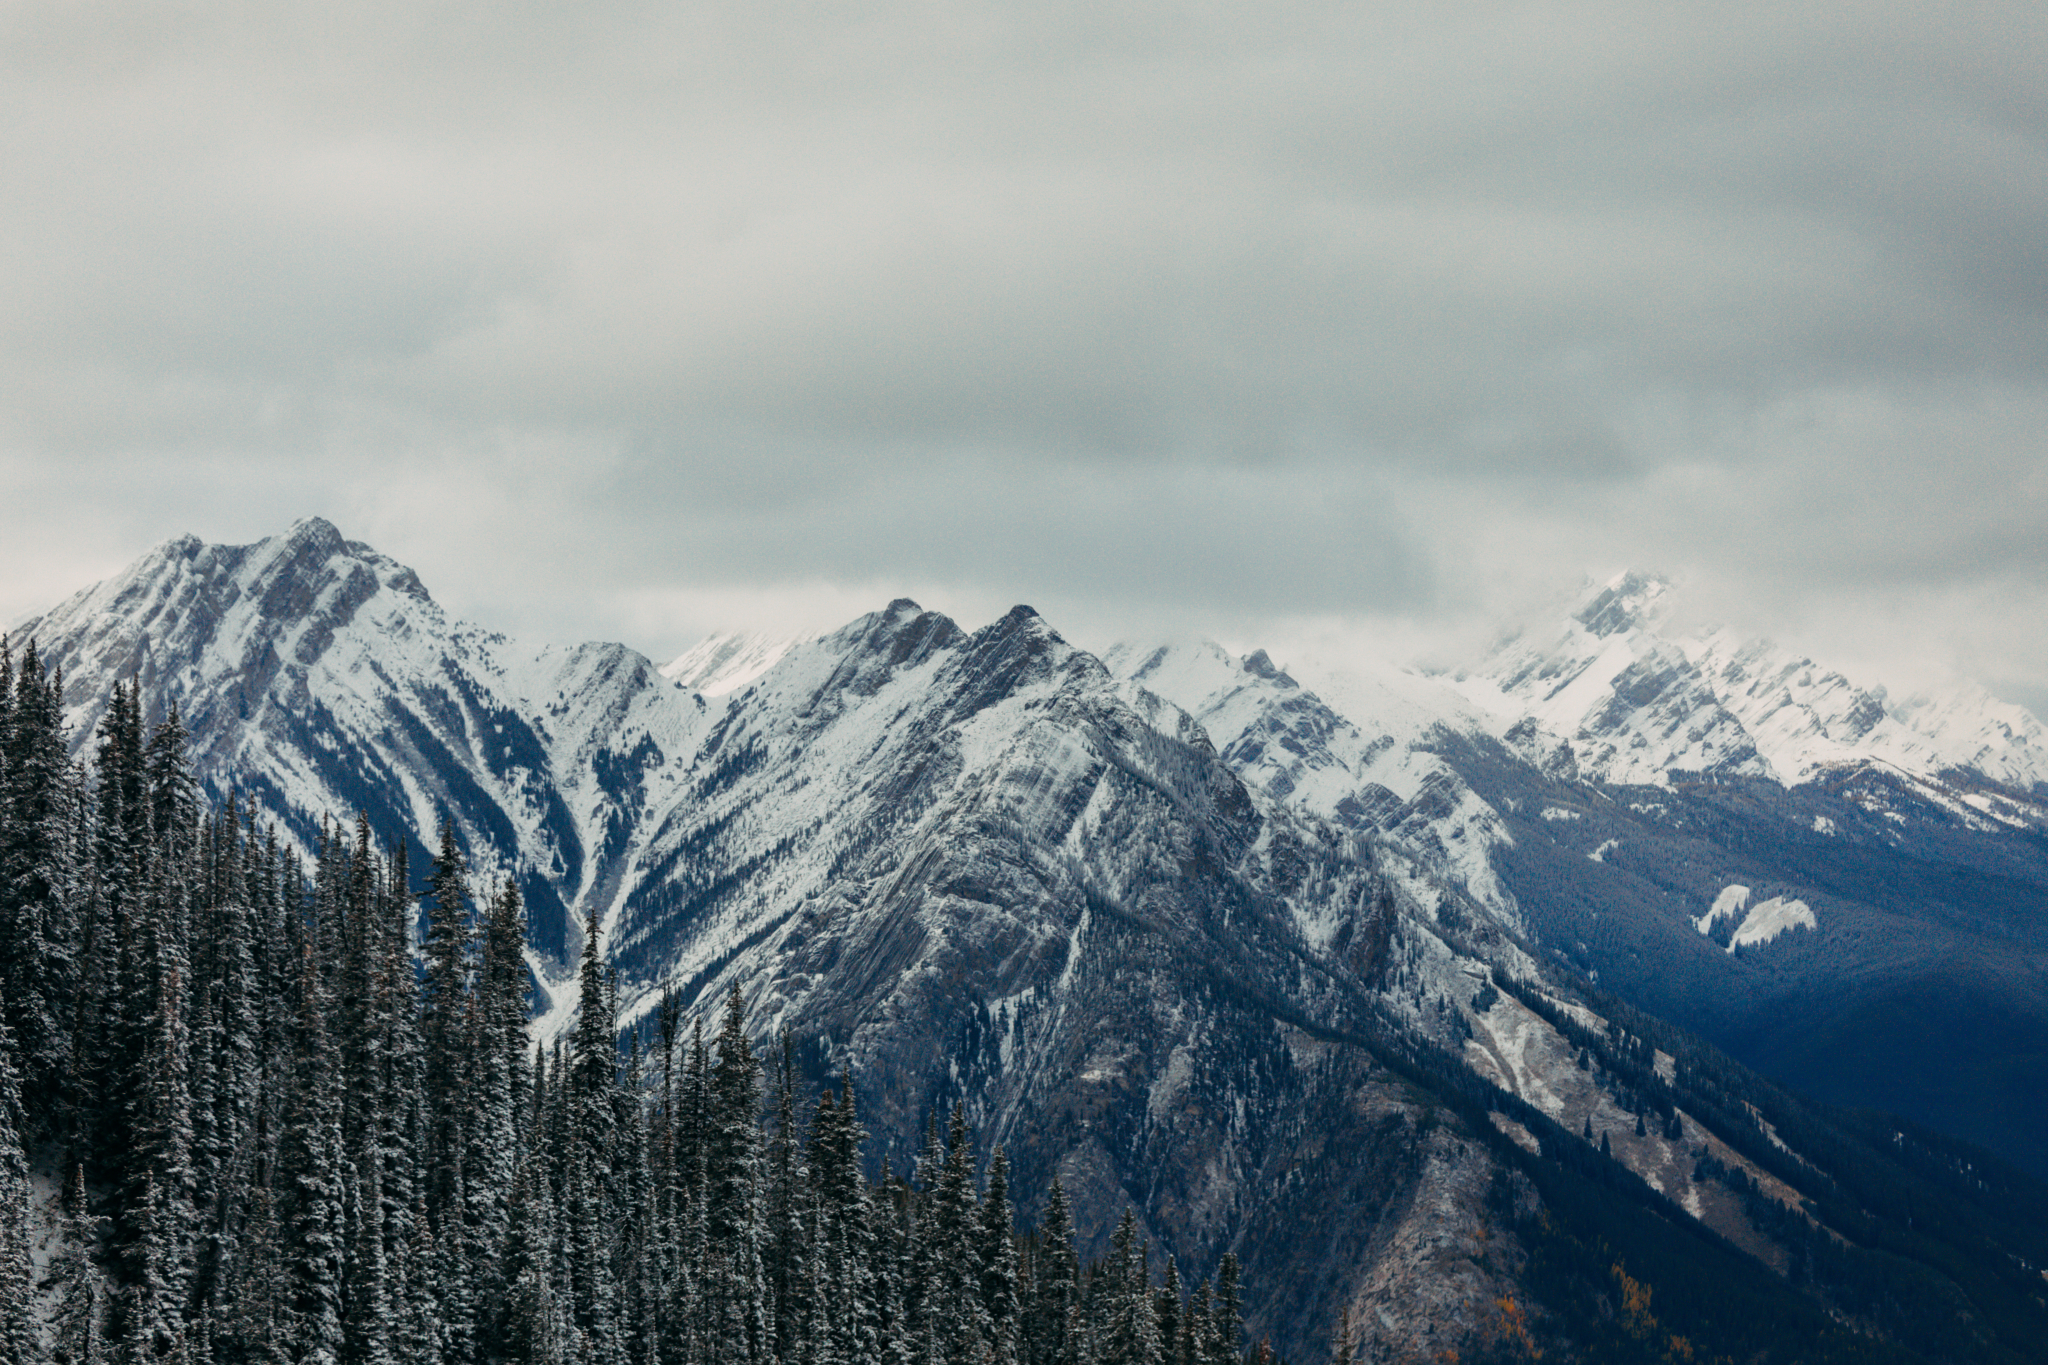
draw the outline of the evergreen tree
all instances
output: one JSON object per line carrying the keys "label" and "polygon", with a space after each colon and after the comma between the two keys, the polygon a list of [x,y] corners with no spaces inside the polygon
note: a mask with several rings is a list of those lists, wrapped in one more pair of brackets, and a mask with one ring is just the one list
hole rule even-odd
{"label": "evergreen tree", "polygon": [[266,1363],[286,1359],[284,1331],[289,1309],[283,1277],[282,1235],[270,1186],[260,1182],[248,1193],[247,1214],[238,1242],[237,1273],[224,1281],[223,1296],[228,1309],[214,1340],[222,1359],[231,1362]]}
{"label": "evergreen tree", "polygon": [[348,1242],[343,1300],[341,1358],[345,1365],[393,1365],[395,1356],[390,1336],[392,1301],[383,1209],[381,1154],[373,1142],[364,1148],[361,1164],[346,1183],[345,1218]]}
{"label": "evergreen tree", "polygon": [[1212,1357],[1211,1338],[1213,1327],[1213,1297],[1209,1282],[1205,1278],[1191,1297],[1184,1320],[1179,1360],[1180,1365],[1203,1365]]}
{"label": "evergreen tree", "polygon": [[1078,1365],[1079,1355],[1073,1321],[1079,1300],[1079,1265],[1069,1204],[1060,1178],[1055,1172],[1041,1223],[1025,1328],[1026,1358],[1029,1365]]}
{"label": "evergreen tree", "polygon": [[280,1262],[288,1296],[280,1326],[286,1357],[296,1365],[336,1365],[341,1348],[342,1203],[338,1121],[332,1084],[333,1056],[326,1028],[324,990],[310,945],[302,953],[293,1074],[279,1156]]}
{"label": "evergreen tree", "polygon": [[52,1358],[56,1365],[88,1365],[104,1358],[106,1287],[104,1276],[91,1254],[97,1238],[89,1206],[82,1163],[75,1163],[66,1184],[58,1253],[51,1266],[50,1282],[58,1301],[51,1334]]}
{"label": "evergreen tree", "polygon": [[61,675],[46,675],[32,641],[24,650],[0,722],[0,943],[7,945],[0,962],[0,1016],[14,1039],[18,1077],[31,1113],[54,1113],[69,1063],[71,1001],[76,988],[75,927],[82,891],[78,863],[78,782],[67,754],[62,717]]}
{"label": "evergreen tree", "polygon": [[23,1138],[24,1119],[17,1076],[13,1038],[4,1021],[0,1019],[0,1360],[29,1362],[36,1347],[36,1329],[30,1313],[32,1281],[29,1223],[30,1182]]}
{"label": "evergreen tree", "polygon": [[1134,1213],[1127,1207],[1111,1239],[1111,1253],[1106,1269],[1106,1297],[1101,1306],[1100,1365],[1159,1365],[1160,1356],[1157,1332],[1157,1312],[1150,1289],[1146,1248],[1138,1241]]}
{"label": "evergreen tree", "polygon": [[771,1353],[763,1260],[765,1229],[760,1199],[762,1179],[759,1123],[761,1064],[753,1053],[744,1029],[744,1000],[736,984],[728,995],[724,1022],[717,1041],[718,1056],[710,1080],[710,1109],[706,1148],[706,1244],[704,1252],[707,1344],[714,1358],[734,1363],[766,1361]]}
{"label": "evergreen tree", "polygon": [[168,831],[151,849],[149,882],[135,948],[130,955],[130,1002],[139,1015],[132,1047],[134,1067],[125,1079],[129,1139],[123,1195],[118,1206],[115,1248],[131,1285],[128,1332],[157,1341],[156,1354],[168,1352],[181,1333],[192,1229],[192,1118],[189,1091],[187,1012],[188,965],[181,927],[188,881],[176,864],[181,861],[177,835]]}
{"label": "evergreen tree", "polygon": [[566,1365],[566,1323],[556,1292],[554,1253],[556,1230],[550,1185],[538,1156],[530,1154],[520,1167],[516,1197],[512,1204],[503,1259],[506,1288],[503,1319],[497,1334],[503,1359],[516,1365]]}
{"label": "evergreen tree", "polygon": [[991,1158],[987,1187],[981,1208],[978,1253],[980,1268],[980,1307],[988,1326],[990,1344],[987,1359],[994,1365],[1014,1365],[1018,1361],[1021,1327],[1018,1288],[1018,1263],[1008,1191],[1008,1163],[1003,1149],[998,1145]]}
{"label": "evergreen tree", "polygon": [[869,1245],[872,1250],[867,1282],[876,1348],[874,1358],[886,1365],[910,1365],[913,1337],[910,1310],[911,1253],[906,1234],[912,1192],[906,1183],[892,1176],[885,1157],[878,1188],[869,1203]]}
{"label": "evergreen tree", "polygon": [[[793,1043],[786,1027],[779,1038],[776,1078],[776,1130],[768,1152],[767,1245],[764,1254],[764,1270],[774,1310],[773,1337],[777,1360],[796,1360],[799,1334],[804,1331],[808,1297],[816,1291],[817,1269],[805,1260],[822,1229],[805,1227],[806,1193],[800,1173],[801,1142],[798,1137],[793,1074]],[[813,1129],[813,1143],[826,1127],[825,1106],[834,1106],[828,1091]],[[817,1162],[814,1148],[811,1176],[815,1181]]]}
{"label": "evergreen tree", "polygon": [[609,1365],[621,1359],[615,1275],[610,1238],[615,1212],[613,1199],[616,1155],[618,1045],[612,1003],[599,952],[597,920],[593,914],[586,928],[580,975],[580,1009],[566,1086],[569,1125],[564,1205],[568,1223],[573,1322],[582,1339],[584,1359]]}
{"label": "evergreen tree", "polygon": [[867,1136],[860,1123],[856,1089],[850,1071],[843,1073],[837,1104],[828,1090],[822,1100],[813,1136],[811,1170],[820,1216],[822,1267],[835,1354],[846,1361],[872,1361],[880,1347],[881,1331],[875,1278],[889,1267],[875,1268],[875,1235],[870,1195],[862,1170],[861,1147]]}
{"label": "evergreen tree", "polygon": [[1242,1352],[1243,1325],[1239,1283],[1239,1265],[1234,1253],[1226,1252],[1220,1262],[1211,1322],[1210,1338],[1212,1358],[1210,1365],[1235,1365]]}
{"label": "evergreen tree", "polygon": [[626,1082],[617,1091],[620,1165],[615,1177],[618,1222],[614,1237],[619,1319],[624,1355],[629,1365],[654,1365],[659,1353],[659,1302],[658,1280],[651,1256],[655,1239],[653,1177],[649,1157],[649,1122],[643,1099],[646,1085],[645,1062],[637,1032],[631,1035],[626,1066]]}
{"label": "evergreen tree", "polygon": [[525,927],[521,901],[516,885],[507,877],[493,895],[486,924],[476,987],[466,1015],[468,1075],[462,1168],[464,1204],[461,1232],[464,1264],[478,1303],[500,1301],[505,1287],[499,1259],[507,1233],[521,1137],[522,1094],[527,1076],[524,1053],[525,985]]}
{"label": "evergreen tree", "polygon": [[933,1215],[929,1235],[936,1259],[935,1288],[935,1323],[946,1365],[964,1365],[982,1360],[989,1349],[990,1328],[982,1305],[977,1206],[972,1177],[973,1153],[963,1107],[956,1103],[949,1122],[946,1160],[935,1192]]}
{"label": "evergreen tree", "polygon": [[1181,1365],[1181,1348],[1184,1336],[1182,1290],[1175,1257],[1168,1255],[1162,1282],[1155,1299],[1155,1319],[1162,1360],[1168,1365]]}
{"label": "evergreen tree", "polygon": [[189,1040],[192,1079],[194,1215],[197,1239],[192,1299],[197,1317],[210,1318],[226,1312],[227,1277],[235,1273],[247,1191],[252,1182],[257,1112],[262,1093],[260,1011],[262,998],[254,948],[258,932],[248,899],[247,846],[238,809],[231,800],[213,823],[206,855],[208,870],[206,893],[195,910],[194,943],[207,949],[203,960],[193,963],[194,1021]]}
{"label": "evergreen tree", "polygon": [[396,1306],[400,1315],[393,1334],[397,1358],[408,1365],[441,1365],[445,1357],[445,1337],[440,1308],[442,1298],[437,1276],[440,1262],[422,1192],[404,1221],[404,1270],[398,1277],[399,1293]]}

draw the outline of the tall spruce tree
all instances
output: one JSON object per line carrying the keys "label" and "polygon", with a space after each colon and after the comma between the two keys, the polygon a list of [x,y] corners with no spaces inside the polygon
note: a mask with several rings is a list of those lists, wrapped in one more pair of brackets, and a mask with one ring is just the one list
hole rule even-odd
{"label": "tall spruce tree", "polygon": [[333,1051],[326,1027],[327,1000],[312,946],[302,949],[293,1055],[294,1065],[278,1159],[280,1261],[287,1292],[280,1333],[287,1357],[295,1365],[338,1365],[342,1341],[342,1182],[339,1124],[333,1083]]}
{"label": "tall spruce tree", "polygon": [[707,1345],[715,1358],[736,1362],[765,1362],[772,1354],[764,1263],[765,1222],[761,1199],[763,1179],[760,1125],[762,1067],[746,1035],[744,998],[736,984],[729,993],[711,1075],[706,1143],[704,1286]]}
{"label": "tall spruce tree", "polygon": [[982,1360],[989,1350],[990,1328],[981,1301],[978,1206],[973,1181],[973,1150],[963,1106],[956,1102],[949,1121],[946,1159],[935,1191],[933,1214],[929,1234],[935,1257],[934,1327],[946,1365],[965,1365]]}
{"label": "tall spruce tree", "polygon": [[1054,1174],[1039,1231],[1039,1249],[1035,1264],[1025,1334],[1028,1365],[1079,1365],[1079,1343],[1074,1321],[1079,1305],[1080,1276],[1070,1206],[1058,1173]]}
{"label": "tall spruce tree", "polygon": [[1219,1265],[1216,1291],[1211,1320],[1209,1365],[1235,1365],[1242,1353],[1243,1322],[1239,1280],[1239,1266],[1235,1253],[1225,1252]]}
{"label": "tall spruce tree", "polygon": [[78,779],[67,753],[62,716],[61,675],[46,675],[32,642],[24,649],[19,668],[0,672],[0,678],[12,677],[12,694],[0,715],[0,944],[0,1012],[15,1041],[19,1081],[32,1113],[55,1115],[68,1068],[73,994],[76,989],[76,920],[84,894],[79,864]]}
{"label": "tall spruce tree", "polygon": [[1146,1248],[1138,1239],[1134,1213],[1127,1207],[1112,1237],[1110,1257],[1106,1265],[1105,1292],[1100,1304],[1099,1365],[1160,1365],[1156,1310],[1151,1293]]}
{"label": "tall spruce tree", "polygon": [[[818,1270],[805,1259],[818,1230],[805,1222],[810,1202],[802,1175],[802,1145],[798,1132],[793,1071],[793,1042],[786,1027],[779,1036],[775,1078],[776,1106],[775,1132],[768,1150],[767,1243],[764,1252],[764,1273],[774,1310],[772,1333],[776,1357],[782,1361],[796,1359],[800,1334],[807,1334],[808,1297],[813,1293]],[[814,1141],[826,1122],[822,1109],[812,1128]],[[829,1092],[821,1104],[831,1104]],[[817,1162],[812,1160],[813,1179]]]}
{"label": "tall spruce tree", "polygon": [[565,1089],[567,1127],[563,1185],[572,1291],[571,1316],[586,1360],[612,1363],[620,1359],[615,1276],[609,1233],[613,1219],[617,1121],[615,1094],[618,1066],[617,1032],[599,946],[599,927],[594,914],[587,923],[579,975],[580,1005]]}
{"label": "tall spruce tree", "polygon": [[38,1334],[31,1315],[32,1269],[29,1227],[30,1180],[23,1137],[25,1127],[12,1034],[0,1019],[0,1360],[30,1362]]}
{"label": "tall spruce tree", "polygon": [[986,1358],[993,1365],[1014,1365],[1018,1361],[1021,1329],[1018,1289],[1018,1263],[1008,1191],[1008,1162],[1002,1146],[996,1147],[991,1158],[987,1186],[982,1205],[977,1249],[980,1273],[980,1307],[987,1324],[989,1347]]}

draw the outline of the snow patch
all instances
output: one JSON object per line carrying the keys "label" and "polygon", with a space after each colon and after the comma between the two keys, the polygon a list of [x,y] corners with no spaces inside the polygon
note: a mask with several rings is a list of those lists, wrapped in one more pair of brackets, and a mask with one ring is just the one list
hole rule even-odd
{"label": "snow patch", "polygon": [[1725,917],[1732,919],[1743,911],[1749,900],[1751,889],[1745,885],[1730,884],[1719,893],[1707,914],[1694,920],[1695,927],[1701,935],[1707,935],[1718,920]]}
{"label": "snow patch", "polygon": [[1753,907],[1742,921],[1730,943],[1728,950],[1731,954],[1737,947],[1771,942],[1780,934],[1794,927],[1817,929],[1817,920],[1810,907],[1800,900],[1774,897]]}
{"label": "snow patch", "polygon": [[721,696],[738,690],[762,677],[794,647],[816,637],[812,634],[772,635],[742,632],[714,634],[661,668],[660,673],[685,688],[706,696]]}

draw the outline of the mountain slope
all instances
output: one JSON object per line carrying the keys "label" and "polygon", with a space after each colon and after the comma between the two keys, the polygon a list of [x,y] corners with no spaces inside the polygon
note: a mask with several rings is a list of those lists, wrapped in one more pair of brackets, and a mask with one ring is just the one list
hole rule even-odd
{"label": "mountain slope", "polygon": [[1499,817],[1427,744],[1431,735],[1474,725],[1447,689],[1427,698],[1427,709],[1414,709],[1384,688],[1375,690],[1357,721],[1338,713],[1259,651],[1238,660],[1214,644],[1203,642],[1155,646],[1117,645],[1103,655],[1104,664],[1132,687],[1155,694],[1186,710],[1207,732],[1232,770],[1275,800],[1356,830],[1391,840],[1439,881],[1451,883],[1512,925],[1515,919],[1513,896],[1494,873],[1489,850],[1510,837]]}
{"label": "mountain slope", "polygon": [[[1901,839],[1932,860],[1989,857],[2016,836],[1959,820],[1904,781],[1888,794],[1735,772],[1632,788],[1588,781],[1540,730],[1454,704],[1432,719],[1430,681],[1386,691],[1386,720],[1342,715],[1265,658],[1190,647],[1086,655],[1024,606],[977,632],[902,600],[828,635],[756,652],[707,650],[694,677],[736,684],[703,698],[617,645],[537,650],[447,619],[406,571],[318,521],[252,547],[176,542],[30,625],[49,658],[65,663],[77,744],[111,680],[136,673],[155,702],[179,701],[210,784],[254,792],[307,836],[320,814],[364,806],[383,830],[424,830],[445,803],[479,867],[519,870],[532,891],[541,971],[572,946],[572,916],[595,914],[629,1020],[671,991],[695,1014],[739,984],[758,1037],[787,1026],[813,1079],[852,1067],[876,1149],[902,1170],[931,1111],[961,1103],[986,1143],[1005,1145],[1019,1189],[1062,1175],[1093,1251],[1125,1205],[1192,1281],[1238,1253],[1256,1328],[1297,1360],[1320,1353],[1341,1307],[1391,1359],[1506,1347],[1522,1324],[1560,1354],[1626,1358],[1638,1321],[1586,1307],[1616,1300],[1615,1265],[1654,1287],[1661,1330],[1730,1358],[2029,1359],[2048,1341],[2040,1187],[1944,1139],[1836,1115],[1779,1091],[1698,1040],[1599,990],[1629,951],[1747,982],[1855,921],[1850,891],[1896,867]],[[1952,916],[1958,944],[2027,931],[2023,905],[1985,900],[1984,882]],[[1733,880],[1780,907],[1730,954],[1748,921],[1709,913]],[[1811,847],[1866,851],[1783,884]],[[558,987],[538,1028],[565,1025],[575,994]],[[2027,857],[2002,851],[2020,888]]]}
{"label": "mountain slope", "polygon": [[[1341,820],[1371,810],[1378,833],[1528,935],[1547,957],[1707,1036],[1788,1082],[1842,1103],[1881,1106],[1982,1143],[2048,1176],[2048,855],[2041,802],[2021,781],[2039,760],[2038,728],[2024,712],[1968,691],[1947,705],[1917,704],[1917,730],[1883,699],[1792,653],[1720,632],[1673,640],[1657,635],[1669,590],[1659,581],[1628,575],[1590,593],[1552,630],[1523,629],[1465,675],[1380,678],[1307,669],[1305,687],[1259,652],[1238,660],[1214,646],[1120,646],[1107,655],[1119,670],[1170,696],[1210,726],[1225,760],[1254,788]],[[1399,805],[1366,772],[1433,776],[1436,797]]]}
{"label": "mountain slope", "polygon": [[[2048,787],[2048,732],[2026,712],[1969,687],[1892,706],[1882,688],[1865,690],[1799,654],[1724,630],[1675,637],[1665,630],[1674,590],[1662,579],[1629,572],[1583,594],[1560,624],[1515,631],[1453,682],[1474,704],[1511,724],[1528,721],[1573,744],[1581,776],[1618,785],[1665,785],[1677,776],[1768,777],[1790,788],[1844,767],[1881,767],[1922,785],[1926,799],[1948,803],[1965,819],[1999,818],[2011,824],[2048,822],[2048,809],[2028,797]],[[2007,789],[2001,802],[1973,795],[1984,786]]]}
{"label": "mountain slope", "polygon": [[659,790],[668,755],[687,749],[704,722],[704,708],[677,685],[663,683],[650,661],[619,645],[532,648],[446,616],[408,569],[313,518],[255,546],[210,546],[188,536],[162,545],[122,573],[16,628],[16,638],[37,640],[46,663],[64,670],[66,712],[76,749],[87,748],[114,680],[139,680],[153,721],[175,702],[190,732],[195,769],[218,798],[234,786],[311,846],[319,818],[366,810],[379,829],[429,835],[444,812],[461,826],[478,869],[516,874],[528,899],[535,947],[556,963],[569,959],[577,920],[612,894],[646,805]]}

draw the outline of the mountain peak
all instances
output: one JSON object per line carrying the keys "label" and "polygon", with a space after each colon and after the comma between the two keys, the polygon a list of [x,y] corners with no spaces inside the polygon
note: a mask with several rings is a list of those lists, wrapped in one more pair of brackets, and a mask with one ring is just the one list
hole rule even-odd
{"label": "mountain peak", "polygon": [[1275,664],[1266,650],[1260,647],[1242,659],[1242,666],[1246,672],[1265,679],[1287,689],[1297,688],[1299,684],[1281,667]]}
{"label": "mountain peak", "polygon": [[301,545],[332,554],[344,550],[349,544],[335,525],[323,517],[315,515],[296,519],[281,538],[285,543],[297,546]]}
{"label": "mountain peak", "polygon": [[1636,628],[1652,626],[1671,593],[1672,583],[1660,576],[1629,570],[1609,580],[1574,614],[1574,618],[1595,636],[1608,637]]}

